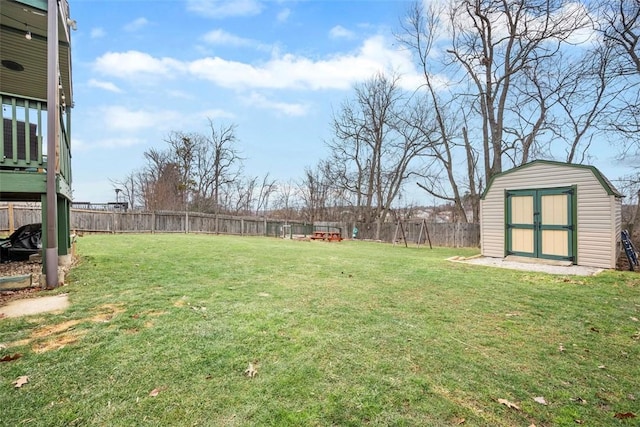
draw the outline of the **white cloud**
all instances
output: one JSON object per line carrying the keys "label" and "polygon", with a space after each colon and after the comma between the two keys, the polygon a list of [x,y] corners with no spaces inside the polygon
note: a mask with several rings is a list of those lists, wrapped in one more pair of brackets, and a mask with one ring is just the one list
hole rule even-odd
{"label": "white cloud", "polygon": [[113,83],[112,82],[102,81],[94,79],[90,79],[88,82],[88,86],[97,88],[105,90],[116,93],[122,93],[123,91]]}
{"label": "white cloud", "polygon": [[279,102],[270,100],[258,93],[254,92],[250,94],[250,96],[244,99],[244,102],[251,106],[270,110],[274,110],[288,116],[303,116],[308,112],[308,107],[302,104]]}
{"label": "white cloud", "polygon": [[149,22],[146,18],[142,17],[140,17],[128,23],[123,27],[125,31],[130,32],[134,32],[139,30],[146,26]]}
{"label": "white cloud", "polygon": [[101,38],[105,36],[106,36],[106,32],[103,28],[99,27],[95,27],[97,28],[92,28],[90,32],[90,38],[94,39]]}
{"label": "white cloud", "polygon": [[167,91],[167,95],[173,98],[178,99],[192,100],[195,99],[193,95],[184,91],[172,89]]}
{"label": "white cloud", "polygon": [[232,88],[262,88],[283,89],[300,88],[313,90],[330,89],[348,89],[353,83],[370,77],[376,72],[393,70],[405,75],[416,74],[409,52],[392,49],[386,46],[383,36],[376,36],[367,40],[356,54],[338,55],[322,60],[315,60],[290,54],[275,57],[260,66],[225,60],[219,57],[205,58],[191,62],[188,66],[190,72],[200,78],[212,81],[221,86]]}
{"label": "white cloud", "polygon": [[216,29],[205,34],[202,38],[205,42],[215,45],[236,46],[236,47],[243,46],[249,46],[257,43],[253,40],[240,37],[227,32],[221,29]]}
{"label": "white cloud", "polygon": [[146,76],[177,77],[188,74],[226,88],[241,89],[253,88],[321,90],[326,89],[348,89],[356,82],[369,78],[376,72],[393,71],[402,74],[408,82],[418,77],[409,51],[391,48],[382,36],[374,36],[365,41],[359,50],[353,53],[336,55],[318,60],[291,54],[274,54],[271,59],[261,64],[252,64],[228,60],[218,57],[207,57],[189,62],[183,62],[170,58],[156,58],[143,52],[131,51],[120,53],[110,52],[97,59],[94,65],[95,70],[104,75],[137,80]]}
{"label": "white cloud", "polygon": [[352,31],[348,30],[340,25],[339,25],[332,27],[329,33],[330,38],[335,39],[352,39],[356,36],[355,35]]}
{"label": "white cloud", "polygon": [[233,16],[250,16],[259,14],[262,10],[263,6],[260,1],[254,0],[187,0],[187,8],[188,10],[207,17],[216,18],[223,18]]}
{"label": "white cloud", "polygon": [[277,20],[279,23],[283,23],[287,21],[291,14],[291,10],[288,8],[286,8],[282,10],[277,14]]}
{"label": "white cloud", "polygon": [[148,54],[137,51],[129,51],[121,53],[113,52],[107,52],[96,60],[94,64],[95,71],[102,74],[123,78],[128,78],[145,77],[143,75],[157,75],[165,77],[171,77],[184,66],[181,62],[171,58],[155,58]]}
{"label": "white cloud", "polygon": [[120,106],[109,106],[101,109],[100,116],[107,131],[115,132],[137,132],[147,129],[168,128],[175,127],[176,123],[181,121],[182,117],[178,112],[167,110],[162,111],[144,110],[133,110]]}

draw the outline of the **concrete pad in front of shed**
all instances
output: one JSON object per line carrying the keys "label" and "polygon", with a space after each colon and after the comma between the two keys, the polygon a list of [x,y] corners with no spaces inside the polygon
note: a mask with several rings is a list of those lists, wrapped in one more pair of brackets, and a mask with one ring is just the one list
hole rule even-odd
{"label": "concrete pad in front of shed", "polygon": [[453,262],[459,262],[477,265],[489,266],[510,269],[548,273],[548,274],[569,275],[587,276],[596,275],[604,270],[599,268],[574,265],[568,262],[560,261],[543,260],[535,258],[512,257],[502,258],[497,258],[480,256],[470,257],[471,258],[455,257],[447,259]]}
{"label": "concrete pad in front of shed", "polygon": [[25,299],[12,301],[5,306],[0,307],[0,317],[17,317],[64,310],[69,306],[68,294],[61,294],[59,295]]}

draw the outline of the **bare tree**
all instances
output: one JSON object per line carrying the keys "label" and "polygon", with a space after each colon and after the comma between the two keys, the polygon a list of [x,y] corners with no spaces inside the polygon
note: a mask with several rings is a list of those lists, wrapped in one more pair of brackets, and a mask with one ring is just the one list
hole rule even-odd
{"label": "bare tree", "polygon": [[261,211],[265,216],[269,206],[269,200],[272,195],[277,189],[276,180],[269,177],[269,173],[266,173],[262,178],[258,194],[255,201],[255,215],[259,215]]}
{"label": "bare tree", "polygon": [[464,220],[463,197],[470,200],[475,221],[478,211],[478,199],[485,185],[505,167],[518,166],[535,158],[559,156],[559,141],[566,150],[562,155],[569,162],[579,162],[585,159],[602,112],[609,108],[612,97],[608,91],[611,81],[606,72],[611,57],[607,49],[591,48],[583,36],[593,30],[593,21],[583,4],[562,0],[501,1],[479,0],[462,0],[445,3],[415,3],[409,11],[398,39],[412,53],[423,74],[425,91],[435,115],[439,142],[431,144],[422,173],[425,179],[420,186],[434,196],[453,203],[458,216]]}
{"label": "bare tree", "polygon": [[326,215],[327,210],[331,184],[328,178],[327,169],[327,162],[321,161],[314,167],[305,167],[305,174],[298,187],[303,206],[302,212],[306,221],[312,222],[320,220],[327,220]]}
{"label": "bare tree", "polygon": [[297,209],[298,201],[298,185],[291,180],[288,181],[277,186],[275,190],[273,203],[274,211],[273,213],[274,217],[285,219],[297,219],[298,215]]}
{"label": "bare tree", "polygon": [[640,158],[640,14],[640,0],[610,0],[596,6],[596,11],[600,17],[599,30],[604,40],[605,45],[613,51],[613,60],[609,72],[617,79],[614,89],[618,95],[608,124],[610,128],[624,136],[626,142],[622,147],[622,156],[633,155]]}
{"label": "bare tree", "polygon": [[243,169],[242,163],[243,159],[240,155],[240,150],[237,148],[236,125],[222,125],[216,128],[213,121],[209,118],[209,124],[210,132],[206,139],[206,144],[210,149],[209,161],[203,168],[209,178],[205,189],[205,193],[210,187],[212,190],[212,198],[217,213],[219,210],[219,193],[221,188],[232,183],[240,177]]}
{"label": "bare tree", "polygon": [[176,166],[180,177],[180,182],[178,190],[184,206],[189,206],[193,209],[204,212],[220,212],[221,208],[230,207],[220,203],[220,195],[225,187],[235,182],[240,178],[242,170],[242,158],[237,147],[237,139],[235,133],[236,125],[222,125],[218,127],[209,119],[209,135],[176,131],[170,132],[166,140],[169,146],[167,155]]}
{"label": "bare tree", "polygon": [[162,151],[152,148],[143,153],[147,162],[143,170],[143,190],[144,204],[147,209],[154,210],[178,210],[183,208],[184,206],[180,190],[181,186],[180,172],[177,164],[171,161],[170,154],[168,151]]}
{"label": "bare tree", "polygon": [[412,163],[426,149],[424,127],[416,127],[410,117],[414,114],[416,119],[422,119],[413,112],[423,110],[421,105],[408,97],[399,87],[399,75],[388,76],[377,74],[370,79],[356,86],[354,99],[343,104],[341,109],[333,119],[334,138],[328,145],[331,151],[331,155],[327,165],[328,174],[334,187],[344,198],[353,202],[359,219],[369,223],[376,223],[376,238],[379,238],[381,224],[385,221],[393,202],[397,200],[406,180],[413,172],[411,168]]}
{"label": "bare tree", "polygon": [[[433,4],[425,12],[420,4],[414,3],[403,26],[403,34],[398,35],[399,40],[412,52],[422,71],[426,95],[424,105],[433,111],[435,116],[433,133],[425,131],[425,135],[431,142],[429,151],[425,154],[419,175],[424,179],[423,183],[417,182],[418,186],[433,196],[452,203],[458,220],[468,221],[462,203],[462,194],[460,181],[466,182],[454,172],[455,154],[461,146],[465,148],[462,155],[466,156],[467,171],[466,180],[469,184],[469,190],[477,200],[481,190],[475,186],[478,153],[469,140],[466,124],[469,116],[464,116],[461,127],[460,111],[455,104],[459,97],[454,94],[446,92],[442,77],[438,75],[438,71],[431,69],[434,45],[443,30],[441,19],[444,10]],[[423,129],[421,121],[414,123],[419,129]],[[462,130],[462,145],[460,142],[458,129]],[[467,108],[478,110],[473,103]],[[475,202],[474,206],[479,212],[479,203]],[[488,141],[482,144],[488,151]],[[477,213],[473,218],[478,218]]]}
{"label": "bare tree", "polygon": [[[557,0],[505,1],[480,1],[464,0],[450,10],[451,46],[447,51],[453,59],[452,65],[457,65],[467,78],[472,81],[470,96],[479,103],[479,118],[482,124],[483,150],[486,183],[494,174],[502,172],[503,155],[519,147],[503,131],[509,127],[509,111],[526,106],[527,99],[513,97],[522,81],[527,79],[527,72],[540,63],[552,58],[560,52],[563,45],[577,30],[587,28],[590,24],[586,11],[577,8],[568,14],[564,8],[568,2]],[[519,139],[521,152],[526,153],[535,141],[539,127],[537,119],[528,128],[529,135]],[[528,156],[523,156],[515,165],[528,161]],[[540,98],[532,98],[530,102],[538,103]]]}
{"label": "bare tree", "polygon": [[201,144],[198,135],[189,134],[172,130],[165,141],[169,144],[169,155],[173,164],[175,164],[180,177],[180,182],[177,189],[182,202],[182,207],[186,209],[190,202],[190,195],[196,188],[199,182],[198,178],[194,173],[194,163],[201,153]]}
{"label": "bare tree", "polygon": [[110,179],[111,182],[115,191],[120,191],[122,194],[123,201],[127,203],[130,209],[135,209],[136,205],[136,196],[138,195],[137,174],[136,172],[130,172],[127,176],[120,180]]}

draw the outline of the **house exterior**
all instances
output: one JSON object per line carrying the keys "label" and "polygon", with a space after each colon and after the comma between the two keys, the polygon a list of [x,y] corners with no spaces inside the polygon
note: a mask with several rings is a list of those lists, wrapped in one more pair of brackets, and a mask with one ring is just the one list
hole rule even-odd
{"label": "house exterior", "polygon": [[[69,16],[68,0],[0,0],[0,100],[3,116],[0,125],[0,202],[42,202],[43,226],[43,248],[47,249],[45,256],[58,259],[57,255],[67,256],[71,251],[69,216],[71,200],[71,139],[70,128],[73,99],[70,32],[75,23]],[[50,36],[55,36],[55,43],[49,43]]]}
{"label": "house exterior", "polygon": [[602,173],[594,166],[571,164],[542,160],[537,160],[494,176],[489,183],[480,201],[481,251],[483,256],[502,258],[511,255],[554,260],[567,261],[577,265],[611,269],[615,268],[620,248],[621,222],[621,202],[622,196]]}

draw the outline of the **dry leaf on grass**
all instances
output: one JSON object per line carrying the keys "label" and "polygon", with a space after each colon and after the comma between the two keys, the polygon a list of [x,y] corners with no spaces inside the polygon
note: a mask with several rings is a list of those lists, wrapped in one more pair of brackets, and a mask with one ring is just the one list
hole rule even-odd
{"label": "dry leaf on grass", "polygon": [[159,393],[167,388],[166,386],[160,386],[162,387],[158,387],[152,390],[149,394],[150,397],[154,397],[158,396]]}
{"label": "dry leaf on grass", "polygon": [[455,425],[461,425],[465,423],[466,421],[466,419],[464,418],[453,418],[451,421],[452,424]]}
{"label": "dry leaf on grass", "polygon": [[498,403],[502,404],[512,409],[520,410],[520,407],[517,405],[505,399],[498,399]]}
{"label": "dry leaf on grass", "polygon": [[576,402],[581,404],[585,404],[587,403],[586,400],[580,397],[576,397],[574,398],[570,398],[571,401]]}
{"label": "dry leaf on grass", "polygon": [[17,380],[13,382],[15,388],[21,388],[24,384],[28,383],[29,377],[27,376],[19,376]]}
{"label": "dry leaf on grass", "polygon": [[628,412],[624,413],[616,413],[614,416],[614,418],[621,419],[627,419],[634,418],[637,416],[633,413],[631,412]]}
{"label": "dry leaf on grass", "polygon": [[538,403],[543,405],[547,405],[547,403],[544,397],[540,396],[536,397],[533,400]]}
{"label": "dry leaf on grass", "polygon": [[0,357],[0,362],[9,362],[18,359],[23,356],[20,353],[16,353],[12,355],[7,355],[1,358]]}
{"label": "dry leaf on grass", "polygon": [[255,377],[258,373],[257,365],[254,365],[254,364],[250,362],[248,365],[247,369],[244,372],[245,375],[251,378]]}

